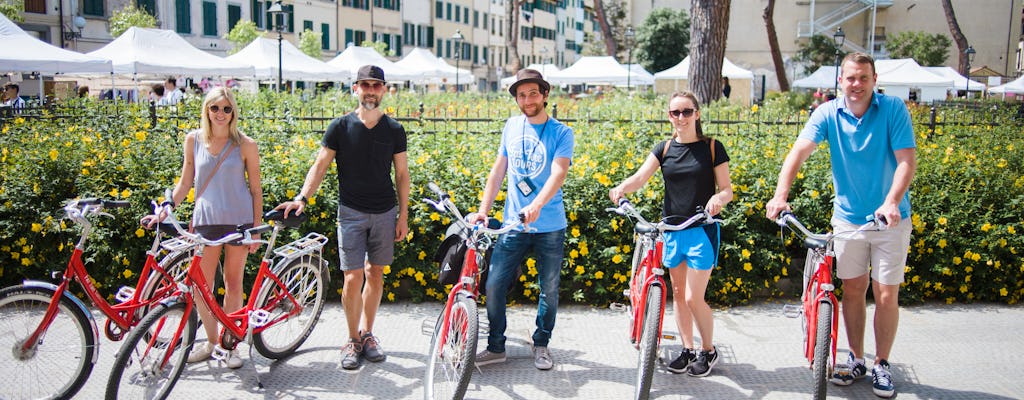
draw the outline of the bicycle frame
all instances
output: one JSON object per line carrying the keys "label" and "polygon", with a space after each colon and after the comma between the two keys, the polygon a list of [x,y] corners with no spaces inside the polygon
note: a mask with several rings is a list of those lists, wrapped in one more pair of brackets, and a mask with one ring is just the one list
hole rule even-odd
{"label": "bicycle frame", "polygon": [[477,251],[475,245],[470,244],[467,249],[461,273],[458,281],[454,284],[447,297],[442,318],[442,323],[441,336],[437,342],[439,346],[446,343],[452,307],[459,294],[463,294],[469,298],[474,299],[479,298],[479,293],[477,280],[479,276],[479,265],[477,261]]}
{"label": "bicycle frame", "polygon": [[[660,234],[656,232],[648,234],[644,234],[635,242],[645,248],[645,254],[637,265],[632,266],[630,285],[628,296],[630,300],[632,311],[630,338],[635,347],[639,348],[643,325],[643,320],[648,304],[647,299],[650,286],[657,285],[664,288],[665,284],[663,277],[665,271],[661,264],[664,244],[660,238]],[[661,333],[663,328],[664,306],[659,314],[658,330],[657,339],[660,347]],[[660,301],[664,305],[667,297],[667,293],[663,289]]]}
{"label": "bicycle frame", "polygon": [[834,293],[833,274],[835,259],[830,240],[825,247],[813,248],[808,254],[816,254],[815,261],[819,256],[822,260],[814,265],[814,270],[809,278],[802,295],[803,311],[806,318],[806,325],[805,356],[810,364],[813,365],[815,342],[809,338],[817,330],[819,307],[824,302],[831,303],[833,311],[830,333],[830,354],[832,361],[831,365],[835,365],[838,331],[838,301]]}

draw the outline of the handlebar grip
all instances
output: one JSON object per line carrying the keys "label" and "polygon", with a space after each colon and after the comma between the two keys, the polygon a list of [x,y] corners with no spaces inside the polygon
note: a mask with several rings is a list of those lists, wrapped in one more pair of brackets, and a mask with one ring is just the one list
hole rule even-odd
{"label": "handlebar grip", "polygon": [[247,233],[251,236],[251,235],[255,235],[260,234],[271,231],[273,228],[270,224],[265,224],[258,227],[251,228],[245,231]]}
{"label": "handlebar grip", "polygon": [[520,212],[517,216],[520,219],[518,220],[525,223],[525,213]]}
{"label": "handlebar grip", "polygon": [[157,228],[159,231],[164,232],[171,235],[177,234],[177,231],[173,224],[165,222],[161,222],[157,224]]}
{"label": "handlebar grip", "polygon": [[100,200],[97,198],[82,198],[84,199],[80,199],[75,203],[79,206],[95,205],[100,203]]}
{"label": "handlebar grip", "polygon": [[781,212],[779,216],[781,218],[795,215],[789,210],[785,210]]}
{"label": "handlebar grip", "polygon": [[120,200],[100,200],[104,208],[121,208],[128,207],[132,204],[128,201]]}
{"label": "handlebar grip", "polygon": [[629,200],[624,197],[620,198],[617,205],[618,207],[622,207],[624,204],[628,204],[630,203]]}
{"label": "handlebar grip", "polygon": [[441,189],[436,183],[432,182],[428,182],[428,188],[442,199],[446,199],[449,198],[448,194],[442,191]]}

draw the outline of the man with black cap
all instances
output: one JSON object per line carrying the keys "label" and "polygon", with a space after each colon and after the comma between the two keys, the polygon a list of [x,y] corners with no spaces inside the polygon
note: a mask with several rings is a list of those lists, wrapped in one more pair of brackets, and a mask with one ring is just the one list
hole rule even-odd
{"label": "man with black cap", "polygon": [[516,270],[529,251],[533,251],[539,286],[539,304],[535,330],[532,336],[535,368],[548,371],[554,364],[547,347],[555,324],[558,305],[560,274],[564,258],[564,245],[567,223],[561,188],[565,180],[573,156],[574,139],[572,129],[547,115],[546,108],[550,86],[538,71],[524,68],[517,73],[517,80],[509,89],[523,114],[508,119],[504,127],[497,157],[489,174],[478,211],[468,217],[472,221],[485,222],[504,180],[508,177],[507,197],[503,212],[506,224],[518,221],[521,213],[529,227],[528,231],[516,230],[499,237],[491,261],[486,288],[487,297],[486,304],[490,329],[487,348],[476,356],[477,366],[506,361],[505,346],[507,288],[512,284]]}
{"label": "man with black cap", "polygon": [[[372,331],[383,290],[383,268],[393,262],[394,244],[408,235],[408,201],[410,189],[406,133],[403,126],[380,110],[381,99],[386,92],[384,73],[379,66],[365,65],[359,69],[354,90],[360,105],[352,112],[331,122],[322,138],[322,145],[299,193],[292,201],[283,203],[276,208],[301,213],[318,189],[332,161],[336,161],[339,184],[338,219],[338,234],[339,252],[344,279],[342,299],[346,317],[349,339],[343,348],[341,364],[344,369],[359,368],[361,357],[373,362],[383,361],[386,357]],[[394,166],[394,182],[390,175]]]}

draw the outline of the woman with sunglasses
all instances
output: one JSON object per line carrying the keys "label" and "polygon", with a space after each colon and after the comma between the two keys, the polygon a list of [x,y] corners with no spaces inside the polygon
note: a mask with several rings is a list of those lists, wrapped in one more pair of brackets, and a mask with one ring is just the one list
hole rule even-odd
{"label": "woman with sunglasses", "polygon": [[[194,208],[191,228],[206,238],[214,240],[235,232],[238,225],[256,226],[262,223],[262,190],[260,176],[260,158],[256,141],[240,132],[237,126],[238,108],[231,89],[217,86],[207,93],[202,105],[200,128],[187,134],[184,143],[184,154],[180,180],[173,190],[171,200],[176,207],[189,196],[190,190],[194,188]],[[205,247],[201,267],[207,282],[214,282],[214,276],[223,252],[224,310],[229,313],[242,308],[244,266],[248,254],[256,251],[260,245],[254,244],[246,246],[239,243],[230,243],[226,245]],[[208,340],[205,344],[196,344],[187,361],[193,363],[209,359],[219,342],[218,323],[204,303],[200,300],[197,304]],[[224,361],[229,368],[235,369],[244,365],[235,348]],[[142,222],[149,224],[156,223],[150,216],[151,220]]]}
{"label": "woman with sunglasses", "polygon": [[[638,191],[660,167],[665,183],[663,215],[668,223],[677,224],[692,216],[699,207],[716,216],[733,197],[728,164],[729,158],[722,143],[704,135],[700,123],[700,102],[694,94],[689,92],[676,92],[669,99],[668,116],[673,128],[672,138],[656,144],[637,172],[609,191],[612,202],[617,204],[624,194]],[[720,358],[713,344],[714,323],[711,309],[704,299],[711,272],[718,262],[720,226],[716,223],[673,232],[665,232],[663,265],[668,269],[673,288],[673,300],[676,320],[684,348],[680,356],[669,364],[668,369],[674,373],[686,373],[692,376],[707,376]],[[693,330],[695,323],[701,338],[699,351],[695,348]]]}

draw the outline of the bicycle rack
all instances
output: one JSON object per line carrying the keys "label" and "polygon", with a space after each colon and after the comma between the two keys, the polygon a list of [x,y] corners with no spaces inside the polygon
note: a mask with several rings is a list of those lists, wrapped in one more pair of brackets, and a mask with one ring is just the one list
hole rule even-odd
{"label": "bicycle rack", "polygon": [[279,247],[274,250],[274,254],[283,257],[290,257],[292,258],[307,254],[320,249],[328,242],[328,237],[315,232],[310,232],[304,237],[287,244]]}
{"label": "bicycle rack", "polygon": [[168,239],[161,242],[160,246],[165,249],[171,252],[183,251],[193,247],[194,243],[184,239],[180,237],[175,237]]}
{"label": "bicycle rack", "polygon": [[790,318],[798,318],[803,313],[803,309],[802,305],[783,305],[783,309],[782,311],[784,316]]}

